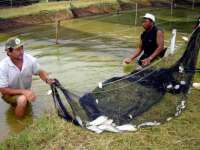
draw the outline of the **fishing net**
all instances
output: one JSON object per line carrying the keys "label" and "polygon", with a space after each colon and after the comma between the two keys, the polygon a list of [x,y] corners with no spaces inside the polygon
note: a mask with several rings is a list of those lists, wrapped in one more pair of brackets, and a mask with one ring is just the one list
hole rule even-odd
{"label": "fishing net", "polygon": [[[187,101],[186,101],[191,84],[193,76],[196,70],[196,66],[200,45],[200,28],[196,28],[192,34],[184,52],[180,50],[179,53],[166,57],[139,71],[134,71],[127,75],[120,77],[114,77],[98,84],[100,85],[90,92],[86,93],[82,96],[79,96],[69,91],[60,84],[58,80],[51,86],[53,93],[54,102],[59,115],[67,120],[73,121],[74,123],[83,127],[89,128],[91,122],[97,121],[96,125],[98,125],[98,121],[101,121],[103,115],[104,117],[104,121],[109,119],[111,125],[115,127],[128,124],[133,125],[138,128],[143,126],[158,125],[170,120],[174,117],[180,115],[183,110],[185,109]],[[175,62],[175,58],[181,58]]]}

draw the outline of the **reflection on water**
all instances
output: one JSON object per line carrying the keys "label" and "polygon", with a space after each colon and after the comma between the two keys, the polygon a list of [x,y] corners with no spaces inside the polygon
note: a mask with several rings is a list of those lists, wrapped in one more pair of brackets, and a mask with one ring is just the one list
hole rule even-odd
{"label": "reflection on water", "polygon": [[12,117],[16,115],[14,113],[14,109],[13,107],[9,107],[5,113],[6,117],[6,121],[9,127],[11,133],[12,132],[18,132],[25,128],[27,125],[31,124],[33,120],[32,107],[31,105],[28,105],[26,112],[26,113],[25,117],[21,119],[17,119],[16,117]]}
{"label": "reflection on water", "polygon": [[[107,79],[114,76],[119,76],[124,74],[123,69],[122,60],[133,52],[135,47],[137,47],[139,40],[139,35],[143,30],[141,26],[132,26],[130,20],[130,16],[134,16],[133,13],[127,12],[128,19],[126,19],[126,14],[97,17],[79,19],[64,21],[61,24],[59,38],[59,44],[55,45],[55,28],[53,24],[40,25],[16,30],[8,33],[9,36],[14,36],[18,35],[24,42],[25,51],[38,58],[39,61],[43,68],[49,72],[52,77],[59,79],[62,84],[71,91],[76,91],[74,92],[80,95],[96,87],[100,81]],[[12,108],[0,99],[0,141],[11,133],[15,133],[20,131],[24,128],[31,124],[34,118],[41,115],[45,111],[50,111],[54,110],[51,96],[46,95],[49,88],[49,86],[42,82],[38,77],[33,77],[33,90],[37,96],[37,100],[29,107],[27,116],[22,121],[15,118]],[[172,28],[163,23],[163,28],[166,29],[165,32],[166,45],[168,45],[168,41]],[[0,43],[0,59],[4,58],[6,55],[3,51],[5,41]],[[177,34],[177,38],[179,41],[178,46],[182,44],[181,36]],[[190,27],[191,23],[189,24],[183,24]],[[180,22],[181,27],[184,25]],[[126,67],[130,68],[133,66],[128,66]]]}
{"label": "reflection on water", "polygon": [[[34,118],[39,115],[43,112],[47,112],[53,109],[53,103],[51,103],[51,101],[47,100],[51,96],[47,96],[46,93],[42,95],[37,94],[37,101],[32,103],[33,104],[29,104],[26,110],[26,114],[23,118],[19,119],[15,117],[15,115],[14,108],[5,102],[0,98],[0,137],[0,141],[1,141],[9,135],[7,134],[16,133],[17,133],[21,131],[32,123]],[[36,91],[38,90],[33,90]]]}
{"label": "reflection on water", "polygon": [[[1,106],[5,104],[4,110],[5,112],[2,116],[1,114],[2,119],[1,117],[1,123],[0,134],[1,132],[0,140],[4,139],[7,135],[7,134],[12,133],[17,133],[21,131],[26,127],[31,124],[33,120],[32,107],[31,105],[28,105],[26,112],[26,116],[25,117],[21,119],[17,119],[15,116],[14,109],[13,107],[8,105],[9,104],[2,103]],[[4,127],[5,125],[6,127],[6,128]],[[3,126],[4,128],[1,127]]]}

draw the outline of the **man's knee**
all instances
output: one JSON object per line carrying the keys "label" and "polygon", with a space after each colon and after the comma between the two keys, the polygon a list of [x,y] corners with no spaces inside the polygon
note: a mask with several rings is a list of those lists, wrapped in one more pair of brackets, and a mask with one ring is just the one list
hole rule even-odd
{"label": "man's knee", "polygon": [[22,95],[18,97],[17,101],[17,105],[22,107],[26,107],[27,103],[28,103],[26,97],[23,95]]}

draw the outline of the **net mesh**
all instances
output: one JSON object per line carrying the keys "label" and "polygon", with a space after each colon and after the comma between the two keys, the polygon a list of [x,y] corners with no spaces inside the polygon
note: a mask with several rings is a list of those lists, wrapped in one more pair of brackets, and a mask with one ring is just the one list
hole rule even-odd
{"label": "net mesh", "polygon": [[[200,28],[196,28],[192,34],[185,51],[178,51],[180,52],[157,61],[156,62],[140,71],[135,71],[128,75],[120,77],[114,77],[103,82],[91,92],[86,93],[80,97],[69,91],[60,84],[58,80],[51,87],[53,91],[53,96],[56,108],[57,108],[59,115],[67,120],[71,120],[75,123],[85,127],[87,123],[97,118],[102,115],[112,119],[116,125],[131,124],[141,127],[148,125],[153,125],[148,122],[160,123],[159,124],[170,120],[174,117],[180,115],[186,106],[186,101],[191,84],[193,76],[195,72],[195,67],[197,62],[200,45]],[[181,58],[177,62],[173,62],[177,57]]]}

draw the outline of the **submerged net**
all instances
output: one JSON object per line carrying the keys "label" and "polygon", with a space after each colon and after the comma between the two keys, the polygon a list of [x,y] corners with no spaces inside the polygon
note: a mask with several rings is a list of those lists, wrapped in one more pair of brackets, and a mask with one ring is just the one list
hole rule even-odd
{"label": "submerged net", "polygon": [[[200,28],[196,28],[192,35],[184,53],[177,62],[172,65],[170,59],[175,59],[171,56],[168,56],[166,60],[163,60],[140,71],[135,71],[128,75],[120,77],[115,77],[107,80],[101,83],[92,91],[87,93],[80,97],[63,87],[58,80],[51,86],[53,93],[54,102],[59,115],[67,120],[70,120],[83,127],[87,127],[90,121],[97,119],[101,116],[105,116],[110,119],[113,125],[118,126],[126,124],[134,125],[138,127],[142,127],[148,125],[159,125],[159,124],[170,120],[175,116],[179,116],[184,108],[185,110],[188,92],[190,88],[193,76],[195,72],[200,45]],[[165,66],[162,68],[159,66]]]}

